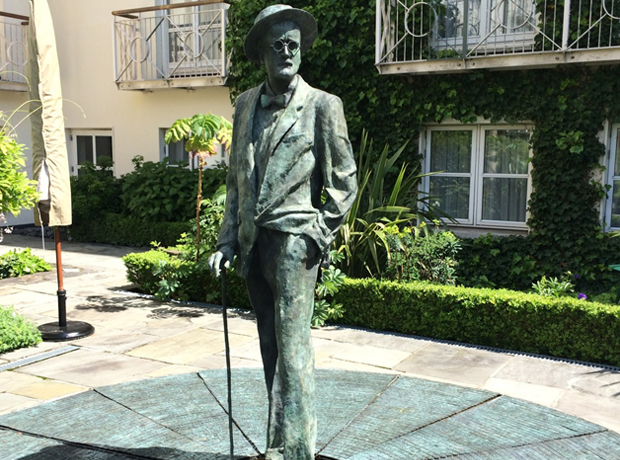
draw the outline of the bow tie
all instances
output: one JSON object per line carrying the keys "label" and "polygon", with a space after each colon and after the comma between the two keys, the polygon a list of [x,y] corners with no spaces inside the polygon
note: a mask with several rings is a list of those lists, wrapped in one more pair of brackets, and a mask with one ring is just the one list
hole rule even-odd
{"label": "bow tie", "polygon": [[270,96],[266,94],[261,94],[261,106],[266,109],[272,105],[280,107],[286,107],[288,103],[290,96],[286,94],[280,94],[276,96]]}

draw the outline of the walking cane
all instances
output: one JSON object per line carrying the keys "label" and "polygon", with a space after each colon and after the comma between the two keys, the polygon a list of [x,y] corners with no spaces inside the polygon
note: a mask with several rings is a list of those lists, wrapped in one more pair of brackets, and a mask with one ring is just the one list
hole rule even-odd
{"label": "walking cane", "polygon": [[226,296],[227,292],[226,285],[226,267],[225,265],[226,261],[224,258],[221,263],[222,293],[223,321],[225,344],[226,365],[227,371],[227,389],[229,429],[230,451],[230,460],[234,460],[234,449],[233,430],[232,407],[231,373],[230,351],[229,340],[227,316],[227,300]]}

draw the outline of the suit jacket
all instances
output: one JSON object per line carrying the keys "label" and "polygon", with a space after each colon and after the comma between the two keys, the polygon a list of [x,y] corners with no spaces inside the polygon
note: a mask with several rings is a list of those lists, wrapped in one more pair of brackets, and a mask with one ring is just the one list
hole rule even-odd
{"label": "suit jacket", "polygon": [[310,86],[299,76],[297,87],[273,130],[267,153],[267,160],[263,177],[259,178],[256,172],[252,131],[257,104],[265,84],[246,91],[237,98],[233,128],[233,137],[227,183],[227,197],[225,214],[217,245],[218,249],[227,246],[233,248],[237,256],[239,273],[246,276],[249,260],[260,226],[288,233],[306,235],[314,240],[322,253],[326,254],[356,197],[357,190],[356,167],[348,135],[341,99]]}

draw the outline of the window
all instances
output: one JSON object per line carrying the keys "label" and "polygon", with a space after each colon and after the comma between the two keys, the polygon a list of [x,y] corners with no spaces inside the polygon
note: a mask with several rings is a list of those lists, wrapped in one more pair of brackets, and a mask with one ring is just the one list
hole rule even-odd
{"label": "window", "polygon": [[608,184],[610,188],[606,205],[606,225],[607,229],[620,230],[620,140],[620,125],[614,125],[612,131],[612,138],[609,167],[607,168],[608,174]]}
{"label": "window", "polygon": [[530,151],[529,145],[530,131],[524,126],[512,127],[480,125],[464,127],[434,127],[428,129],[426,139],[426,170],[434,173],[426,179],[426,189],[429,193],[432,205],[453,217],[460,224],[493,227],[504,227],[525,228],[530,184],[528,171]]}
{"label": "window", "polygon": [[447,0],[437,26],[438,48],[450,46],[462,49],[463,43],[463,28],[465,24],[464,10],[468,3],[467,30],[467,41],[470,46],[480,44],[480,51],[487,51],[491,48],[518,48],[533,44],[536,20],[535,9],[535,2],[530,0],[460,0]]}
{"label": "window", "polygon": [[160,144],[160,159],[168,158],[169,165],[174,166],[187,166],[190,160],[189,153],[185,149],[185,141],[177,142],[166,144],[165,139],[165,134],[168,128],[163,128],[159,130]]}
{"label": "window", "polygon": [[[160,159],[168,158],[169,165],[177,167],[179,166],[188,167],[192,169],[198,168],[198,159],[194,158],[190,159],[190,153],[185,150],[185,141],[166,144],[165,139],[165,134],[168,128],[162,128],[159,130],[160,146]],[[213,167],[219,164],[226,164],[227,155],[220,144],[217,155],[207,157],[205,160],[205,167]]]}
{"label": "window", "polygon": [[[71,146],[70,160],[72,174],[79,174],[80,167],[87,162],[97,166],[108,165],[113,161],[113,139],[111,130],[96,130],[90,131],[76,130],[72,130],[69,135],[69,139]],[[105,161],[104,158],[109,158],[109,161]]]}

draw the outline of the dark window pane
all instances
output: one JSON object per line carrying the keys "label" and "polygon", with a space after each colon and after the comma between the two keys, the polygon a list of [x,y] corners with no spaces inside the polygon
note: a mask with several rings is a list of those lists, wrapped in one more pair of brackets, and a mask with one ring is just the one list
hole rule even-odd
{"label": "dark window pane", "polygon": [[620,176],[620,128],[617,133],[617,134],[616,155],[614,169],[614,176]]}
{"label": "dark window pane", "polygon": [[440,171],[458,173],[469,173],[471,170],[471,161],[472,131],[431,131],[431,171]]}
{"label": "dark window pane", "polygon": [[99,158],[104,157],[108,157],[111,159],[113,158],[112,145],[112,136],[96,136],[95,141],[96,147],[97,163],[99,163]]}
{"label": "dark window pane", "polygon": [[169,159],[169,164],[177,164],[182,162],[187,163],[189,162],[189,152],[185,151],[185,140],[180,142],[172,142],[168,145]]}
{"label": "dark window pane", "polygon": [[461,177],[440,177],[434,176],[430,178],[430,201],[432,205],[440,209],[454,218],[467,219],[469,218],[470,179]]}
{"label": "dark window pane", "polygon": [[78,164],[80,165],[86,162],[93,163],[93,147],[92,136],[76,136],[77,148]]}
{"label": "dark window pane", "polygon": [[[620,227],[620,181],[614,181],[613,186],[612,208],[611,215],[611,227],[617,228]],[[618,163],[618,161],[615,162]]]}
{"label": "dark window pane", "polygon": [[525,218],[527,205],[527,179],[523,178],[485,178],[483,184],[483,197],[482,220],[489,220],[506,221],[517,222],[525,222]]}
{"label": "dark window pane", "polygon": [[527,174],[528,170],[529,148],[529,141],[530,135],[527,130],[485,130],[485,137],[484,168],[484,173],[503,174]]}

